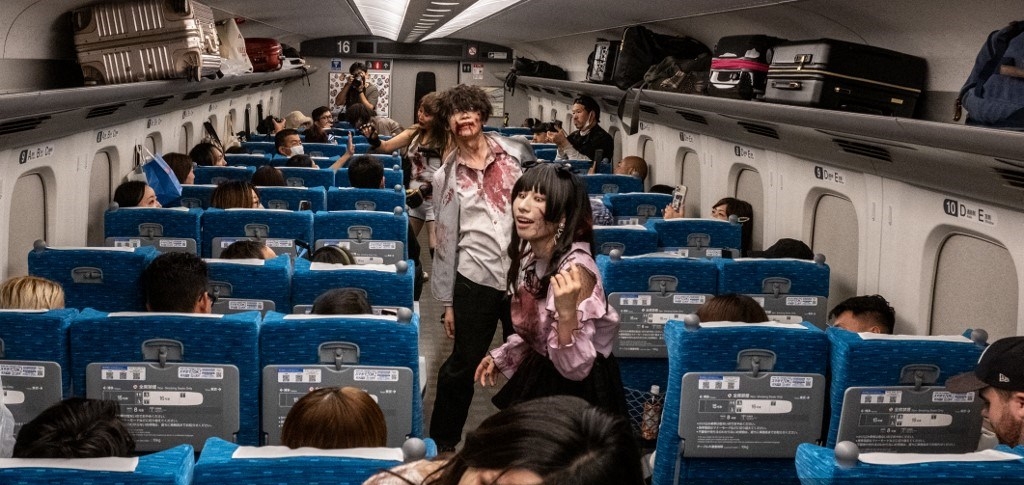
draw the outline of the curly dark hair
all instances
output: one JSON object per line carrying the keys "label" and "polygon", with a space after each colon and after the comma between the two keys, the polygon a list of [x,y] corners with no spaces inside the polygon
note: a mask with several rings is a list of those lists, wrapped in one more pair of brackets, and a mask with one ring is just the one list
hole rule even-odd
{"label": "curly dark hair", "polygon": [[446,122],[456,113],[461,112],[474,112],[479,114],[482,122],[486,123],[487,119],[493,114],[493,109],[489,97],[485,91],[478,86],[458,85],[442,93],[440,101],[441,103],[439,116]]}

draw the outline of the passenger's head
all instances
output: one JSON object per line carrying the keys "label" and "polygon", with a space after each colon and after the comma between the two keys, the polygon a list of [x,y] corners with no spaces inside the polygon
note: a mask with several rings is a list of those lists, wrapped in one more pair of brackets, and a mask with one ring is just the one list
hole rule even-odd
{"label": "passenger's head", "polygon": [[276,253],[263,242],[251,240],[239,240],[232,243],[220,253],[220,259],[272,259],[276,257]]}
{"label": "passenger's head", "polygon": [[217,185],[211,196],[210,207],[223,209],[238,208],[261,208],[259,193],[256,188],[251,182],[234,180],[223,182]]}
{"label": "passenger's head", "polygon": [[364,125],[371,122],[375,114],[375,112],[361,103],[354,103],[346,108],[345,114],[346,116],[346,120],[354,127],[358,129]]}
{"label": "passenger's head", "polygon": [[358,62],[354,62],[356,63],[351,64],[349,69],[349,73],[354,76],[357,75],[365,76],[367,73],[367,69],[364,63]]}
{"label": "passenger's head", "polygon": [[945,383],[947,390],[955,393],[978,392],[985,406],[982,414],[989,422],[1000,443],[1012,447],[1024,445],[1024,337],[1016,336],[997,340],[986,348],[973,372],[964,373],[950,378]]}
{"label": "passenger's head", "polygon": [[207,142],[198,143],[189,153],[189,157],[198,165],[203,166],[225,166],[227,163],[222,150],[214,144]]}
{"label": "passenger's head", "polygon": [[799,240],[788,238],[784,238],[778,240],[775,244],[762,251],[750,251],[749,257],[758,257],[774,259],[785,258],[812,260],[814,259],[814,253],[806,244]]}
{"label": "passenger's head", "polygon": [[582,399],[571,396],[550,396],[527,401],[510,407],[484,420],[477,429],[467,434],[464,447],[435,474],[427,478],[423,483],[434,485],[523,483],[553,485],[639,485],[643,483],[639,449],[628,421],[591,405]]}
{"label": "passenger's head", "polygon": [[736,215],[741,226],[741,242],[743,254],[747,254],[750,250],[752,245],[753,222],[753,211],[750,203],[733,197],[727,197],[720,200],[712,205],[711,217],[717,219],[724,220],[728,220],[730,215]]}
{"label": "passenger's head", "polygon": [[188,155],[173,152],[162,155],[165,161],[172,170],[181,185],[190,185],[194,183],[195,174],[194,173],[194,164],[192,160]]}
{"label": "passenger's head", "polygon": [[263,165],[257,168],[251,180],[252,184],[256,186],[287,186],[283,173],[277,168],[270,165]]}
{"label": "passenger's head", "polygon": [[311,157],[309,155],[301,154],[290,156],[285,165],[287,167],[312,168],[316,168],[318,167]]}
{"label": "passenger's head", "polygon": [[707,301],[697,310],[696,314],[701,322],[721,321],[755,323],[765,322],[769,320],[763,308],[751,297],[739,294],[726,294],[716,296]]}
{"label": "passenger's head", "polygon": [[312,112],[312,118],[315,125],[324,130],[331,128],[333,125],[333,116],[329,108],[325,106],[316,107]]}
{"label": "passenger's head", "polygon": [[299,155],[304,153],[304,149],[302,145],[302,141],[297,130],[293,129],[282,129],[275,134],[275,148],[278,154],[286,157],[290,157],[294,155]]}
{"label": "passenger's head", "polygon": [[289,113],[285,116],[285,128],[298,130],[301,129],[307,129],[313,125],[313,119],[299,111],[296,110]]}
{"label": "passenger's head", "polygon": [[119,417],[119,406],[116,401],[76,398],[65,400],[46,409],[34,419],[23,426],[18,433],[13,456],[17,458],[82,458],[131,457],[135,450],[135,443],[128,429]]}
{"label": "passenger's head", "polygon": [[357,188],[384,188],[384,171],[383,164],[375,157],[364,155],[353,158],[348,165],[348,173],[351,186]]}
{"label": "passenger's head", "polygon": [[383,412],[371,396],[364,391],[354,387],[326,387],[311,391],[296,402],[288,413],[281,431],[281,444],[290,448],[311,447],[322,449],[338,449],[364,447],[382,447],[387,445],[387,429]]}
{"label": "passenger's head", "polygon": [[417,122],[422,128],[427,128],[435,122],[441,111],[441,97],[439,93],[435,92],[426,93],[421,99],[417,111]]}
{"label": "passenger's head", "polygon": [[342,264],[347,265],[356,264],[355,259],[351,252],[346,248],[334,245],[324,245],[314,251],[310,257],[311,262],[331,264]]}
{"label": "passenger's head", "polygon": [[620,175],[628,175],[637,177],[643,181],[646,180],[648,172],[648,166],[643,158],[635,156],[628,156],[621,159],[614,167],[614,173]]}
{"label": "passenger's head", "polygon": [[876,295],[852,297],[835,306],[828,315],[832,326],[859,333],[864,332],[887,334],[892,334],[895,322],[895,311],[881,295]]}
{"label": "passenger's head", "polygon": [[489,97],[483,89],[477,86],[469,86],[462,84],[449,89],[441,94],[441,118],[446,123],[455,140],[472,138],[481,135],[483,126],[492,114],[493,110]]}
{"label": "passenger's head", "polygon": [[60,309],[65,307],[64,291],[59,283],[44,278],[33,276],[19,276],[7,279],[0,286],[0,309],[31,309],[35,310],[46,309]]}
{"label": "passenger's head", "polygon": [[582,95],[573,100],[572,111],[572,122],[577,130],[586,131],[598,124],[601,112],[600,106],[591,96]]}
{"label": "passenger's head", "polygon": [[530,128],[533,135],[531,142],[534,143],[550,143],[549,132],[553,125],[550,123],[544,122],[535,124]]}
{"label": "passenger's head", "polygon": [[143,207],[158,208],[162,206],[157,199],[155,192],[149,185],[144,182],[138,181],[129,181],[121,184],[115,189],[114,200],[120,207]]}
{"label": "passenger's head", "polygon": [[211,313],[212,301],[207,291],[209,281],[207,263],[194,254],[181,252],[171,252],[162,254],[154,259],[142,273],[140,280],[148,311],[157,312],[200,313]]}
{"label": "passenger's head", "polygon": [[318,296],[314,302],[311,313],[321,315],[339,315],[372,314],[372,308],[367,298],[364,290],[355,288],[334,288],[327,291]]}

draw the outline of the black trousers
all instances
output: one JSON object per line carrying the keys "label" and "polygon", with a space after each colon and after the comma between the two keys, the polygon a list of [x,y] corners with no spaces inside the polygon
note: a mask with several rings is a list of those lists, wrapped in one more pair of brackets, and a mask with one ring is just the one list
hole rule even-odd
{"label": "black trousers", "polygon": [[504,339],[512,333],[509,301],[504,291],[477,284],[458,273],[455,282],[453,296],[453,306],[455,318],[455,335],[452,353],[441,366],[438,373],[436,394],[430,427],[430,435],[439,447],[453,446],[460,442],[474,392],[474,372],[488,350],[494,335],[497,321],[501,320]]}

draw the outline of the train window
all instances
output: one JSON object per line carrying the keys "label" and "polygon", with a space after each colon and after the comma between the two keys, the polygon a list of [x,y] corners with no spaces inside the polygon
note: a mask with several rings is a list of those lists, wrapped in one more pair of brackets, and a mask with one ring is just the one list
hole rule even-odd
{"label": "train window", "polygon": [[104,214],[112,199],[111,179],[112,180],[111,154],[105,151],[100,151],[94,158],[90,175],[90,186],[88,208],[88,217],[87,242],[89,246],[104,246]]}
{"label": "train window", "polygon": [[193,126],[191,122],[187,122],[182,125],[179,138],[178,153],[188,153],[192,145],[192,138]]}
{"label": "train window", "polygon": [[8,235],[6,277],[17,276],[28,274],[27,256],[35,241],[41,239],[46,240],[46,218],[47,194],[42,175],[35,173],[21,176],[15,184],[10,205],[12,212],[9,222]]}
{"label": "train window", "polygon": [[162,142],[160,133],[154,133],[147,136],[145,140],[145,147],[151,154],[162,153]]}
{"label": "train window", "polygon": [[701,194],[701,178],[699,156],[697,153],[685,150],[680,150],[678,156],[682,160],[677,164],[682,168],[682,172],[679,178],[681,184],[687,186],[687,192],[685,204],[685,217],[692,217],[696,218],[701,217],[701,211],[706,209],[702,207]]}
{"label": "train window", "polygon": [[544,120],[544,108],[542,104],[537,105],[537,115],[536,115],[538,120]]}
{"label": "train window", "polygon": [[735,197],[750,203],[752,207],[754,216],[754,223],[751,247],[752,250],[762,250],[763,228],[765,216],[764,203],[764,196],[762,180],[760,175],[756,170],[750,169],[744,169],[740,171],[736,180]]}
{"label": "train window", "polygon": [[223,137],[228,137],[235,132],[234,127],[237,114],[235,109],[231,109],[225,118]]}
{"label": "train window", "polygon": [[[210,116],[208,119],[210,126],[214,127],[214,130],[217,130],[217,117],[215,114]],[[203,129],[200,137],[200,141],[209,138],[210,135],[207,133],[204,125],[204,131]],[[218,133],[218,136],[222,135],[222,133]]]}
{"label": "train window", "polygon": [[857,294],[859,258],[859,229],[856,211],[851,201],[834,195],[822,195],[814,208],[811,245],[814,252],[824,254],[830,269],[829,308]]}
{"label": "train window", "polygon": [[[558,120],[558,113],[557,109],[553,108],[552,108],[550,112],[550,120],[554,121]],[[566,129],[567,133],[570,132],[571,122],[571,117],[570,119],[570,123],[565,125],[564,128]]]}
{"label": "train window", "polygon": [[945,240],[938,253],[932,299],[930,335],[960,334],[968,327],[982,328],[989,333],[989,341],[1018,334],[1017,322],[1019,298],[1018,276],[1010,252],[998,244],[970,235],[954,234]]}

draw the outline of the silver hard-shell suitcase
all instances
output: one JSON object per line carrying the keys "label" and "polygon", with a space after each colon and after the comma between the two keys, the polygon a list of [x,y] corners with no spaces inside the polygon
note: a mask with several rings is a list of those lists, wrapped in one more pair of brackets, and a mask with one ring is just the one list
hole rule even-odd
{"label": "silver hard-shell suitcase", "polygon": [[210,6],[189,0],[132,0],[125,2],[99,4],[74,10],[72,16],[76,49],[86,84],[109,84],[178,78],[198,79],[204,76],[215,74],[220,68],[220,43]]}

